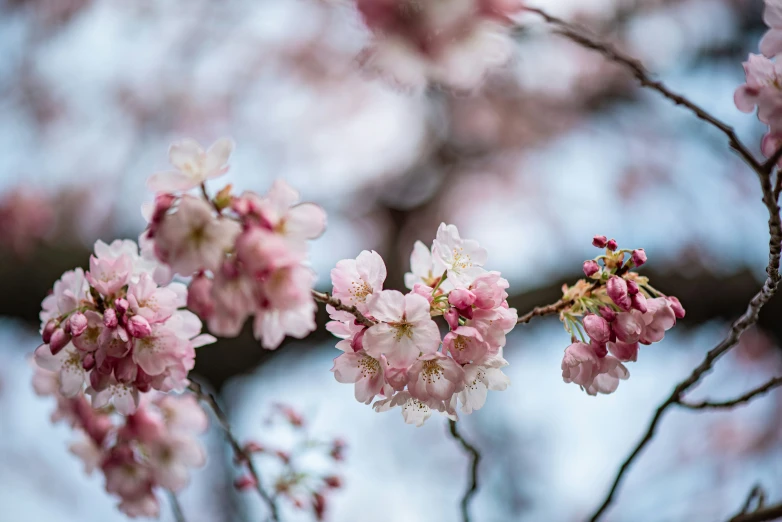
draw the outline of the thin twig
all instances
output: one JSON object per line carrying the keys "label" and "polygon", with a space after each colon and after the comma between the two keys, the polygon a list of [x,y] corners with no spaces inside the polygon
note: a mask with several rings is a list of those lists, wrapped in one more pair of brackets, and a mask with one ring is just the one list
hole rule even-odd
{"label": "thin twig", "polygon": [[214,395],[204,391],[201,385],[192,380],[188,388],[192,392],[202,401],[208,404],[213,411],[221,426],[237,460],[245,464],[250,474],[254,480],[256,489],[262,499],[268,507],[272,521],[279,522],[279,515],[277,506],[273,498],[267,493],[262,484],[260,475],[257,470],[250,455],[239,442],[233,433],[226,414],[219,405]]}
{"label": "thin twig", "polygon": [[782,519],[782,503],[763,508],[747,513],[740,513],[729,520],[729,522],[764,522]]}
{"label": "thin twig", "polygon": [[757,498],[756,510],[763,508],[765,503],[765,492],[760,484],[756,484],[751,490],[745,501],[739,514],[744,514],[749,511],[753,501]]}
{"label": "thin twig", "polygon": [[535,307],[529,312],[519,317],[516,324],[521,324],[528,323],[533,317],[540,317],[557,313],[564,309],[568,306],[573,304],[573,300],[565,301],[561,299],[558,301],[548,305]]}
{"label": "thin twig", "polygon": [[328,293],[312,290],[312,295],[315,300],[325,304],[330,305],[336,309],[347,312],[355,316],[357,322],[368,327],[373,326],[375,323],[363,315],[355,306],[345,305],[340,300],[329,295]]}
{"label": "thin twig", "polygon": [[470,478],[470,482],[460,502],[462,519],[463,522],[470,522],[469,508],[469,504],[473,496],[477,493],[478,485],[478,467],[481,456],[478,449],[464,439],[457,429],[457,422],[449,419],[449,434],[460,443],[464,450],[471,455]]}
{"label": "thin twig", "polygon": [[539,15],[556,28],[557,33],[584,47],[600,53],[610,60],[626,67],[643,86],[656,91],[677,105],[683,106],[693,113],[700,119],[708,123],[719,130],[727,136],[731,147],[753,170],[762,171],[764,167],[738,138],[733,128],[685,97],[673,92],[661,82],[653,79],[639,60],[623,53],[607,42],[602,42],[591,36],[587,30],[550,15],[544,11],[536,8],[529,7],[525,10]]}
{"label": "thin twig", "polygon": [[176,522],[187,522],[178,499],[176,495],[173,491],[168,491],[168,495],[172,511],[174,515]]}
{"label": "thin twig", "polygon": [[771,175],[775,162],[759,162],[739,139],[731,127],[688,99],[672,91],[659,81],[653,80],[638,60],[619,51],[610,44],[596,40],[585,31],[538,9],[527,9],[541,16],[549,23],[555,26],[559,34],[589,49],[597,51],[610,60],[626,67],[643,86],[656,91],[677,105],[685,107],[700,119],[708,123],[726,135],[730,145],[752,169],[758,176],[761,186],[764,204],[769,212],[769,262],[766,270],[768,277],[760,291],[752,298],[744,314],[733,323],[727,337],[710,351],[701,363],[693,370],[688,378],[678,384],[670,395],[657,409],[645,433],[621,466],[605,500],[591,517],[591,522],[596,522],[611,503],[616,492],[630,466],[652,438],[663,415],[671,405],[680,404],[682,395],[699,381],[703,375],[709,372],[718,358],[736,345],[742,333],[757,322],[759,311],[776,292],[780,279],[779,269],[782,244],[782,225],[780,221],[778,199],[771,182]]}
{"label": "thin twig", "polygon": [[683,407],[691,409],[729,409],[742,403],[748,402],[757,396],[765,393],[778,386],[782,385],[782,377],[774,377],[763,385],[748,392],[732,400],[718,402],[712,401],[704,401],[696,403],[689,403],[682,400],[678,403]]}

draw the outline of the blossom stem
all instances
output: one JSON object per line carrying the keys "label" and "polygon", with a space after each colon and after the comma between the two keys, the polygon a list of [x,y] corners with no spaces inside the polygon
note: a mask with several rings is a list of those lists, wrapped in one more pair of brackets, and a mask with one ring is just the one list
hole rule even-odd
{"label": "blossom stem", "polygon": [[449,419],[449,432],[452,437],[457,440],[465,451],[470,454],[471,458],[469,483],[467,489],[462,497],[460,505],[462,518],[462,522],[470,522],[469,508],[469,504],[473,496],[477,493],[478,485],[478,467],[481,457],[479,450],[474,446],[465,440],[458,431],[456,421]]}
{"label": "blossom stem", "polygon": [[777,520],[782,517],[782,503],[764,508],[761,508],[751,512],[738,514],[729,520],[729,522],[763,522]]}
{"label": "blossom stem", "polygon": [[209,406],[213,411],[221,426],[237,460],[245,464],[248,471],[254,480],[256,490],[269,509],[270,517],[273,522],[279,522],[279,517],[278,508],[274,499],[267,493],[262,484],[260,475],[252,460],[251,456],[242,446],[234,435],[226,414],[219,405],[214,395],[204,391],[202,386],[193,380],[187,388]]}
{"label": "blossom stem", "polygon": [[367,327],[372,327],[375,323],[363,315],[356,307],[343,304],[340,300],[335,298],[327,293],[312,290],[312,295],[315,300],[322,303],[330,305],[339,310],[347,312],[355,316],[357,322]]}
{"label": "blossom stem", "polygon": [[690,403],[683,400],[678,403],[683,407],[690,409],[729,409],[737,405],[751,401],[755,397],[766,393],[776,387],[782,385],[782,376],[773,378],[761,386],[754,389],[732,400],[716,402],[714,401],[704,401],[696,403]]}
{"label": "blossom stem", "polygon": [[171,507],[172,512],[176,521],[177,522],[187,522],[185,517],[180,503],[176,495],[173,491],[168,491],[168,495]]}

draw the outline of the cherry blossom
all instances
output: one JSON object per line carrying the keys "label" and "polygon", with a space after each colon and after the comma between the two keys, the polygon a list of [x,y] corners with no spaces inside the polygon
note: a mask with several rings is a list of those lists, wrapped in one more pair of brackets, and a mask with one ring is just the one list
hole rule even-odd
{"label": "cherry blossom", "polygon": [[376,359],[364,352],[346,352],[336,358],[332,370],[337,381],[343,383],[355,383],[355,395],[357,400],[366,404],[370,404],[377,394],[390,395],[390,387],[385,381],[384,371],[387,364],[384,357]]}
{"label": "cherry blossom", "polygon": [[150,177],[147,182],[148,188],[156,192],[169,192],[186,191],[196,187],[209,180],[221,176],[227,172],[228,168],[227,162],[234,148],[234,142],[229,138],[221,138],[211,145],[205,152],[195,140],[187,138],[172,144],[169,150],[169,160],[176,170],[157,173]]}
{"label": "cherry blossom", "polygon": [[419,295],[413,293],[405,295],[395,290],[383,290],[373,297],[368,306],[369,314],[379,322],[370,327],[363,336],[364,351],[377,358],[384,354],[391,365],[399,367],[408,366],[414,362],[420,353],[428,354],[435,353],[440,343],[440,334],[437,326],[430,316],[430,307],[428,301]]}
{"label": "cherry blossom", "polygon": [[782,4],[777,0],[766,0],[763,16],[763,21],[769,28],[760,41],[759,48],[762,54],[771,59],[782,52]]}
{"label": "cherry blossom", "polygon": [[759,120],[769,126],[772,134],[779,134],[782,128],[782,89],[780,89],[781,65],[763,56],[750,54],[747,62],[743,64],[746,77],[746,83],[737,89],[734,96],[736,107],[743,112],[750,113],[757,107],[757,115]]}
{"label": "cherry blossom", "polygon": [[481,268],[487,259],[487,252],[475,240],[462,240],[455,226],[442,223],[438,229],[436,238],[433,243],[432,252],[436,272],[445,272],[452,283],[457,287],[468,287],[479,276],[485,273],[485,269]]}
{"label": "cherry blossom", "polygon": [[386,278],[387,270],[384,261],[376,251],[362,251],[355,260],[349,259],[339,261],[335,268],[331,270],[331,278],[333,286],[333,296],[339,299],[346,304],[355,306],[361,311],[366,312],[369,298],[383,289],[383,284]]}

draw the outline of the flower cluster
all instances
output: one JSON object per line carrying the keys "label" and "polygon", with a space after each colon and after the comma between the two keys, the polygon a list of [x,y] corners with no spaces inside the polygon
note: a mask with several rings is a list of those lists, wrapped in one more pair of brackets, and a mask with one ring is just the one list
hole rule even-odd
{"label": "flower cluster", "polygon": [[626,380],[630,375],[623,362],[636,362],[640,344],[649,345],[663,339],[665,332],[674,326],[677,318],[684,318],[685,312],[677,297],[665,296],[651,286],[648,279],[630,270],[646,263],[647,257],[643,249],[628,250],[620,249],[614,239],[609,240],[604,236],[594,236],[592,245],[605,249],[605,253],[583,263],[584,274],[592,281],[582,280],[570,287],[564,286],[563,302],[570,303],[560,312],[560,318],[573,341],[566,349],[562,362],[562,375],[565,382],[577,384],[590,395],[613,393],[617,389],[620,380]]}
{"label": "flower cluster", "polygon": [[70,451],[82,460],[88,474],[98,470],[104,475],[106,491],[119,497],[119,509],[130,517],[158,517],[161,506],[155,493],[159,488],[175,492],[182,490],[189,483],[189,469],[204,466],[206,454],[195,436],[207,430],[207,416],[193,396],[153,394],[146,395],[134,413],[126,416],[116,415],[109,406],[95,410],[83,393],[70,398],[61,394],[61,375],[39,368],[33,381],[37,394],[56,396],[59,405],[53,414],[53,421],[63,421],[81,433],[80,439],[70,445]]}
{"label": "flower cluster", "polygon": [[761,55],[750,54],[747,62],[743,64],[747,81],[736,90],[734,98],[737,108],[743,112],[750,113],[757,109],[758,119],[769,126],[769,131],[763,138],[761,148],[764,155],[770,157],[782,144],[782,65],[776,59],[782,52],[782,0],[765,0],[764,21],[769,29],[760,42]]}
{"label": "flower cluster", "polygon": [[43,301],[40,315],[43,344],[35,350],[35,361],[41,368],[58,373],[60,392],[66,397],[77,397],[85,391],[92,399],[93,408],[102,408],[112,403],[119,413],[132,414],[139,405],[139,394],[154,389],[165,392],[184,389],[188,385],[187,376],[194,365],[196,347],[213,342],[214,338],[201,332],[202,324],[196,315],[184,308],[188,298],[187,288],[182,283],[170,283],[170,274],[153,259],[147,244],[141,255],[135,241],[117,240],[110,245],[97,241],[88,272],[78,269],[66,272],[55,284],[52,293]]}
{"label": "flower cluster", "polygon": [[512,54],[513,43],[510,32],[510,17],[522,9],[522,0],[456,0],[434,1],[410,0],[356,0],[358,9],[366,25],[373,34],[372,42],[362,55],[363,65],[387,77],[399,85],[410,88],[423,88],[430,82],[458,89],[470,89],[477,85],[487,71],[508,61]]}
{"label": "flower cluster", "polygon": [[[309,435],[304,417],[290,405],[276,404],[274,414],[267,419],[266,424],[268,428],[275,428],[283,424],[289,428],[294,443],[286,449],[275,448],[267,444],[254,441],[244,444],[244,450],[247,455],[266,457],[267,463],[277,469],[274,484],[275,497],[285,498],[297,510],[310,510],[316,520],[323,520],[326,513],[328,494],[341,487],[343,482],[340,476],[334,473],[331,469],[335,462],[340,462],[344,460],[345,443],[339,438],[328,441],[315,440]],[[240,490],[256,489],[257,485],[251,473],[239,477],[233,485]]]}
{"label": "flower cluster", "polygon": [[[355,398],[368,405],[378,396],[383,398],[373,404],[377,412],[400,406],[406,423],[422,425],[435,409],[455,419],[457,399],[466,415],[483,406],[488,390],[505,390],[509,381],[500,369],[508,364],[502,357],[502,349],[517,320],[516,310],[508,307],[506,290],[509,283],[497,273],[483,269],[488,253],[474,241],[461,238],[455,226],[441,224],[431,249],[419,241],[415,245],[411,258],[411,272],[404,277],[409,293],[382,289],[387,274],[385,264],[377,252],[364,251],[355,259],[341,260],[332,271],[333,295],[344,305],[355,308],[368,320],[369,325],[356,319],[352,313],[330,306],[326,307],[332,320],[326,328],[342,340],[337,345],[344,353],[335,359],[332,370],[338,382],[355,384]],[[449,332],[443,338],[433,317],[443,317]]]}
{"label": "flower cluster", "polygon": [[[314,315],[317,307],[311,296],[314,274],[307,264],[307,240],[317,238],[325,229],[325,214],[319,206],[307,203],[299,204],[299,194],[283,181],[277,181],[264,197],[249,191],[234,197],[229,184],[212,198],[207,194],[205,182],[226,173],[233,143],[230,139],[222,138],[205,151],[195,141],[187,139],[173,144],[170,149],[170,160],[176,171],[157,173],[149,179],[148,186],[157,193],[154,208],[148,209],[149,224],[145,237],[152,242],[156,256],[176,274],[191,278],[187,306],[204,320],[213,334],[225,337],[237,336],[248,317],[254,316],[253,328],[255,336],[268,349],[277,348],[287,334],[301,339],[315,329]],[[193,189],[200,189],[197,196],[187,192]]]}

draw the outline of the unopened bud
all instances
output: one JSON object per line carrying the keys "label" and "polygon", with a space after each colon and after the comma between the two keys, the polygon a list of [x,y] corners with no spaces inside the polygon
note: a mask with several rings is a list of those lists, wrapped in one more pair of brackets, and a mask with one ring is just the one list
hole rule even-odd
{"label": "unopened bud", "polygon": [[53,320],[49,320],[44,327],[42,333],[42,339],[44,343],[48,344],[50,341],[53,334],[57,328],[57,323]]}
{"label": "unopened bud", "polygon": [[680,319],[685,317],[685,310],[682,305],[678,298],[671,296],[665,297],[669,302],[674,313],[676,318]]}
{"label": "unopened bud", "polygon": [[596,235],[593,238],[592,242],[593,246],[600,248],[605,248],[607,244],[607,240],[606,236]]}
{"label": "unopened bud", "polygon": [[588,336],[594,341],[599,344],[605,344],[609,339],[611,330],[607,321],[601,316],[593,314],[589,314],[584,317],[582,321],[585,330]]}
{"label": "unopened bud", "polygon": [[117,298],[114,303],[116,312],[119,316],[125,315],[129,307],[129,304],[127,300],[123,298]]}
{"label": "unopened bud", "polygon": [[84,370],[89,371],[96,366],[96,362],[93,353],[87,353],[82,360],[82,366]]}
{"label": "unopened bud", "polygon": [[103,318],[104,325],[108,328],[116,328],[118,324],[118,320],[116,312],[113,308],[109,308],[104,311]]}
{"label": "unopened bud", "polygon": [[645,253],[644,249],[636,249],[632,251],[632,260],[635,266],[639,267],[646,263],[647,259],[646,253]]}
{"label": "unopened bud", "polygon": [[646,313],[648,309],[647,306],[647,299],[642,293],[636,293],[631,296],[632,307],[641,312],[642,313]]}
{"label": "unopened bud", "polygon": [[342,485],[342,481],[340,477],[335,475],[324,477],[324,481],[327,487],[334,489],[340,488]]}
{"label": "unopened bud", "polygon": [[615,320],[616,316],[616,312],[611,308],[607,306],[601,306],[599,310],[601,315],[606,321],[611,322]]}
{"label": "unopened bud", "polygon": [[133,315],[127,322],[126,328],[130,335],[136,338],[144,338],[151,334],[151,327],[148,321],[144,317],[137,315]]}
{"label": "unopened bud", "polygon": [[627,282],[622,278],[615,275],[610,277],[606,284],[607,292],[610,298],[621,308],[625,310],[629,309],[631,305],[631,302],[628,296]]}
{"label": "unopened bud", "polygon": [[69,323],[72,335],[77,336],[81,335],[88,327],[88,321],[86,316],[82,312],[78,312],[69,317]]}
{"label": "unopened bud", "polygon": [[237,490],[241,491],[245,491],[256,487],[256,482],[254,478],[250,475],[244,475],[237,478],[234,482],[234,486]]}
{"label": "unopened bud", "polygon": [[444,317],[446,321],[452,330],[454,330],[459,327],[459,311],[455,308],[451,307],[444,313]]}
{"label": "unopened bud", "polygon": [[629,281],[626,281],[628,294],[633,295],[638,293],[640,289],[639,289],[638,285],[635,281],[631,280],[627,280]]}
{"label": "unopened bud", "polygon": [[597,262],[593,260],[584,261],[582,268],[584,273],[588,278],[600,271],[600,268]]}
{"label": "unopened bud", "polygon": [[71,336],[67,333],[61,328],[57,328],[52,335],[50,339],[49,345],[52,355],[55,355],[61,351],[71,340]]}
{"label": "unopened bud", "polygon": [[607,355],[608,351],[605,343],[598,343],[593,340],[589,343],[595,354],[598,358],[603,358]]}
{"label": "unopened bud", "polygon": [[606,246],[609,250],[614,251],[618,248],[618,245],[615,239],[612,238],[612,239],[607,242]]}

